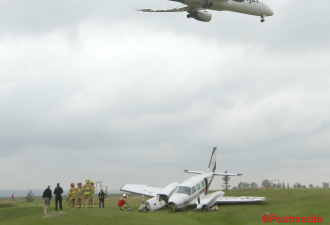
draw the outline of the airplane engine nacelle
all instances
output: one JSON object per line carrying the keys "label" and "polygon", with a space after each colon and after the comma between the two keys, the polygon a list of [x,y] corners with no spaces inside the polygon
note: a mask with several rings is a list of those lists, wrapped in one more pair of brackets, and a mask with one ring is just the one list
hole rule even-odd
{"label": "airplane engine nacelle", "polygon": [[212,14],[206,11],[197,11],[195,16],[194,19],[199,21],[206,22],[207,22],[211,21],[212,18]]}
{"label": "airplane engine nacelle", "polygon": [[152,198],[148,200],[147,199],[147,204],[148,210],[153,211],[158,210],[164,207],[165,205],[166,207],[166,204],[164,200],[159,200],[159,196],[157,196]]}

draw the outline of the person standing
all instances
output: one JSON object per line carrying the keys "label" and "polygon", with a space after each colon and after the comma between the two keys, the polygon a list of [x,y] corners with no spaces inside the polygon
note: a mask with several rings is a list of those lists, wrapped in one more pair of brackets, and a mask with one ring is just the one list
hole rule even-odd
{"label": "person standing", "polygon": [[82,199],[83,193],[82,188],[82,184],[79,180],[77,189],[78,191],[77,197],[77,201],[78,209],[82,204]]}
{"label": "person standing", "polygon": [[46,213],[49,207],[52,196],[52,192],[49,185],[48,185],[47,189],[45,189],[43,194],[44,204],[44,213]]}
{"label": "person standing", "polygon": [[93,203],[95,192],[94,181],[91,181],[92,188],[91,197],[91,208],[93,208]]}
{"label": "person standing", "polygon": [[58,207],[58,203],[59,203],[59,207],[61,211],[62,209],[62,196],[61,196],[63,192],[63,190],[60,186],[60,183],[57,183],[57,187],[54,189],[55,201],[55,209],[56,211]]}
{"label": "person standing", "polygon": [[75,208],[75,203],[77,195],[78,190],[73,186],[76,184],[72,183],[71,184],[70,183],[71,187],[69,191],[68,196],[69,200],[70,208]]}
{"label": "person standing", "polygon": [[104,204],[105,192],[104,194],[103,189],[100,189],[102,190],[98,193],[99,203],[99,208],[101,208],[101,202],[104,209]]}
{"label": "person standing", "polygon": [[88,207],[91,207],[91,200],[92,202],[91,196],[92,196],[91,194],[93,190],[93,186],[90,184],[90,180],[88,179],[86,179],[86,184],[82,187],[83,193],[83,207],[87,206],[86,205],[86,200],[88,204]]}

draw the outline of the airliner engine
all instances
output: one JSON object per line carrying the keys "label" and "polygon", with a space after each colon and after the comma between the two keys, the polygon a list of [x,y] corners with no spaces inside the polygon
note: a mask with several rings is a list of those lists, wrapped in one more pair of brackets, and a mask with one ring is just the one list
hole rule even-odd
{"label": "airliner engine", "polygon": [[206,11],[197,11],[194,16],[193,18],[196,20],[204,22],[208,22],[211,21],[212,17],[211,13],[210,13]]}

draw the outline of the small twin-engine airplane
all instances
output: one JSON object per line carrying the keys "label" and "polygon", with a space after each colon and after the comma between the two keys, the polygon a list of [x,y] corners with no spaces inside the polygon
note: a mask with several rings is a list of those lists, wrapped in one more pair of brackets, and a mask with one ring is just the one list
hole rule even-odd
{"label": "small twin-engine airplane", "polygon": [[189,173],[198,174],[185,181],[180,184],[176,182],[170,184],[163,188],[149,187],[146,185],[130,184],[126,184],[119,189],[122,191],[142,195],[142,200],[144,195],[152,198],[148,200],[144,208],[151,211],[160,209],[166,206],[170,208],[173,211],[184,209],[188,206],[192,205],[196,205],[196,209],[208,209],[218,203],[245,203],[266,201],[266,197],[248,197],[244,196],[240,197],[232,197],[224,196],[224,192],[220,191],[217,191],[213,193],[209,193],[209,188],[213,180],[214,176],[240,176],[243,174],[216,173],[216,146],[213,150],[208,168],[204,171],[190,171],[186,170],[183,172]]}
{"label": "small twin-engine airplane", "polygon": [[142,9],[137,11],[148,12],[178,12],[187,11],[188,13],[187,18],[193,18],[196,20],[204,22],[208,22],[212,19],[212,14],[202,9],[210,8],[210,10],[221,11],[230,11],[235,12],[257,16],[261,16],[261,22],[265,21],[264,16],[271,16],[274,14],[270,7],[268,7],[265,3],[260,0],[169,0],[172,1],[179,2],[185,5],[170,9],[161,9],[157,10],[151,9]]}

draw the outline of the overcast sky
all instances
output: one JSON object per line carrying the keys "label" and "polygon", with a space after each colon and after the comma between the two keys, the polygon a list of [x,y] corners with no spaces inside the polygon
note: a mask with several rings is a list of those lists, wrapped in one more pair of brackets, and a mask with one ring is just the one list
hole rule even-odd
{"label": "overcast sky", "polygon": [[[228,12],[212,12],[213,17],[210,24],[186,19],[186,13],[145,13],[134,11],[139,8],[160,8],[177,7],[179,3],[160,0],[122,1],[96,0],[48,0],[1,0],[0,5],[0,165],[1,189],[44,189],[49,183],[53,188],[58,181],[67,190],[70,182],[89,180],[101,181],[112,190],[117,190],[126,183],[147,184],[151,186],[162,187],[173,181],[182,182],[192,175],[182,173],[184,169],[203,170],[207,168],[213,146],[217,146],[217,172],[243,173],[243,177],[232,177],[231,184],[236,186],[239,181],[260,183],[264,179],[278,179],[282,182],[320,185],[324,182],[329,182],[330,161],[330,63],[329,2],[318,0],[309,3],[298,0],[266,0],[267,4],[273,9],[274,15],[261,24],[258,17]],[[220,189],[221,181],[219,176],[212,185],[212,189]]]}

